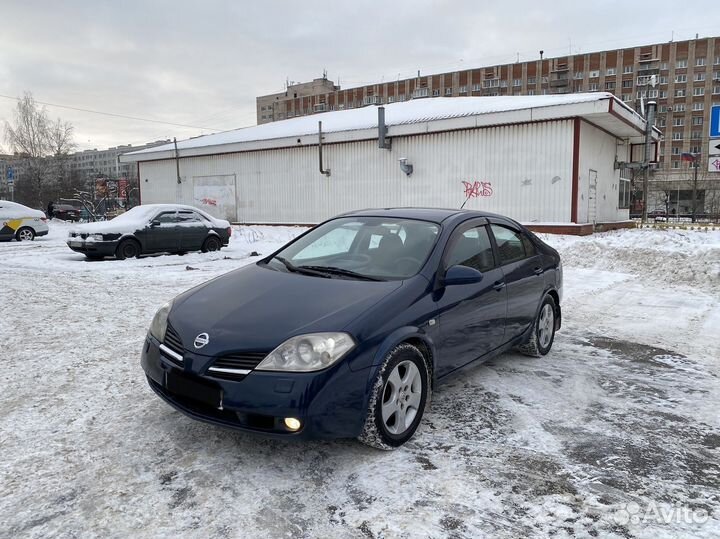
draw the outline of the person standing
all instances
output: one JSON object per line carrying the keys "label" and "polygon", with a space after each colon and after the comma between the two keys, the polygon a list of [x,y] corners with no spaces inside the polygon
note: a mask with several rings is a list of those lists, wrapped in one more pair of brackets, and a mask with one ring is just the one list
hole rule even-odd
{"label": "person standing", "polygon": [[52,219],[53,218],[54,210],[54,205],[53,201],[50,201],[48,204],[47,211],[47,215],[48,219]]}

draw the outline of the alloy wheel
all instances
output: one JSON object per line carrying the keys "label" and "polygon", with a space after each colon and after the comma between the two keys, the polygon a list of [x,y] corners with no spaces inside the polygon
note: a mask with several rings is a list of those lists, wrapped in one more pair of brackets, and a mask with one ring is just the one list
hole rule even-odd
{"label": "alloy wheel", "polygon": [[383,392],[381,408],[382,419],[385,427],[392,435],[401,435],[409,429],[418,413],[422,394],[422,378],[416,364],[410,361],[401,361],[393,370],[386,382]]}
{"label": "alloy wheel", "polygon": [[538,322],[538,339],[542,348],[546,348],[549,344],[553,336],[554,320],[554,312],[552,306],[547,303],[542,308]]}

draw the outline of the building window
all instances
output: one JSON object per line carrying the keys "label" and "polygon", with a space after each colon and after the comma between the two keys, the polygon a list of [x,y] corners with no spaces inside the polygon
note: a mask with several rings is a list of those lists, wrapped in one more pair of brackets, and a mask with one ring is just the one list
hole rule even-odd
{"label": "building window", "polygon": [[695,102],[694,104],[693,102],[692,110],[695,111],[703,111],[704,109],[704,103],[702,102]]}
{"label": "building window", "polygon": [[662,99],[666,99],[668,95],[668,93],[666,90],[663,90],[659,91],[659,98]]}
{"label": "building window", "polygon": [[535,90],[528,90],[527,95],[532,96],[536,95],[535,94]]}
{"label": "building window", "polygon": [[698,57],[697,59],[696,57],[695,65],[699,67],[701,66],[705,66],[706,64],[706,58],[704,57]]}
{"label": "building window", "polygon": [[674,111],[677,112],[685,112],[686,108],[686,105],[683,103],[676,103],[674,107]]}
{"label": "building window", "polygon": [[589,78],[598,78],[600,74],[600,71],[598,70],[591,70],[589,73]]}
{"label": "building window", "polygon": [[680,75],[676,75],[675,78],[675,83],[686,83],[687,81],[687,75],[682,74]]}
{"label": "building window", "polygon": [[616,68],[608,68],[606,72],[606,76],[611,76],[616,75]]}
{"label": "building window", "polygon": [[624,102],[628,102],[632,101],[632,94],[628,93],[622,95],[622,99]]}
{"label": "building window", "polygon": [[412,97],[416,98],[417,97],[426,97],[430,94],[428,88],[416,88],[412,93]]}
{"label": "building window", "polygon": [[514,79],[513,82],[513,87],[520,87],[522,84],[522,80],[520,79]]}
{"label": "building window", "polygon": [[440,89],[433,89],[432,92],[432,96],[435,97],[441,96],[440,95]]}
{"label": "building window", "polygon": [[473,84],[472,87],[472,91],[480,91],[481,89],[481,85],[479,84]]}
{"label": "building window", "polygon": [[663,75],[659,77],[659,84],[664,85],[668,84],[668,77],[664,75]]}
{"label": "building window", "polygon": [[633,82],[632,80],[623,80],[622,83],[622,88],[632,88]]}
{"label": "building window", "polygon": [[579,93],[579,92],[583,92],[583,88],[582,84],[576,84],[574,87],[574,92]]}
{"label": "building window", "polygon": [[696,116],[692,118],[692,125],[697,126],[703,125],[704,118],[701,116]]}
{"label": "building window", "polygon": [[687,66],[687,59],[681,59],[676,61],[676,68],[679,69],[686,68]]}
{"label": "building window", "polygon": [[680,88],[675,90],[675,97],[685,97],[686,93],[685,89]]}
{"label": "building window", "polygon": [[389,95],[388,100],[389,105],[390,103],[394,103],[395,101],[395,96],[390,96]]}
{"label": "building window", "polygon": [[712,80],[716,81],[719,80],[720,80],[720,71],[716,71],[712,73],[714,74],[713,75]]}
{"label": "building window", "polygon": [[681,148],[676,146],[674,146],[673,148],[672,146],[671,153],[673,155],[680,155],[681,153]]}
{"label": "building window", "polygon": [[662,117],[664,118],[658,118],[658,122],[657,123],[658,127],[665,127],[666,125],[666,118]]}
{"label": "building window", "polygon": [[606,90],[614,90],[616,87],[616,83],[614,82],[606,82]]}
{"label": "building window", "polygon": [[447,96],[451,96],[452,94],[452,87],[450,87],[445,89],[445,95]]}
{"label": "building window", "polygon": [[720,94],[720,85],[718,85],[713,87],[713,95],[715,95]]}
{"label": "building window", "polygon": [[459,93],[462,94],[466,94],[467,92],[467,86],[460,86],[459,89]]}
{"label": "building window", "polygon": [[647,95],[648,98],[657,98],[659,94],[658,90],[652,89],[653,90],[648,90]]}
{"label": "building window", "polygon": [[584,74],[582,71],[578,71],[574,73],[574,79],[578,80],[584,78]]}
{"label": "building window", "polygon": [[700,146],[696,146],[698,145],[694,146],[691,146],[689,149],[689,153],[698,154],[699,154],[701,150]]}
{"label": "building window", "polygon": [[676,141],[681,140],[683,140],[683,132],[681,131],[677,131],[679,132],[673,132],[672,135],[672,140]]}
{"label": "building window", "polygon": [[629,179],[619,178],[619,194],[618,209],[628,209],[630,206],[630,191],[631,191]]}
{"label": "building window", "polygon": [[491,88],[498,87],[500,82],[499,79],[487,79],[483,81],[483,87],[486,88]]}
{"label": "building window", "polygon": [[527,80],[527,84],[530,85],[535,85],[536,83],[536,77],[528,77]]}
{"label": "building window", "polygon": [[680,167],[680,161],[676,160],[675,159],[672,163],[671,168],[674,169],[679,169]]}
{"label": "building window", "polygon": [[633,73],[633,66],[631,65],[625,65],[623,68],[623,73],[626,74]]}
{"label": "building window", "polygon": [[705,88],[703,87],[697,87],[693,89],[693,96],[703,96],[705,93]]}
{"label": "building window", "polygon": [[702,82],[706,80],[706,75],[704,72],[700,72],[695,74],[694,79],[695,82]]}
{"label": "building window", "polygon": [[673,126],[684,126],[684,118],[680,117],[673,119]]}
{"label": "building window", "polygon": [[714,61],[714,65],[720,65],[720,56],[716,56]]}
{"label": "building window", "polygon": [[591,92],[595,91],[598,91],[598,83],[590,83],[589,86],[589,91]]}

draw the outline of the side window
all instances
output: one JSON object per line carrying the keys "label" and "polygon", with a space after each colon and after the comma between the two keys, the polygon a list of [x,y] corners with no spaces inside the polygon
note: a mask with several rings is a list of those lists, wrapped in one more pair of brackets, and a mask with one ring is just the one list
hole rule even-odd
{"label": "side window", "polygon": [[474,268],[482,272],[490,270],[495,266],[494,257],[492,247],[487,230],[486,226],[479,226],[465,231],[458,237],[452,246],[448,254],[446,266],[462,265]]}
{"label": "side window", "polygon": [[161,224],[172,223],[177,223],[176,212],[164,212],[156,216],[154,220],[158,220]]}
{"label": "side window", "polygon": [[191,211],[179,211],[177,221],[180,223],[186,223],[199,224],[201,221],[200,216],[195,213]]}
{"label": "side window", "polygon": [[503,265],[526,258],[526,252],[523,240],[528,241],[519,233],[500,225],[492,224],[491,227],[499,252],[501,265]]}

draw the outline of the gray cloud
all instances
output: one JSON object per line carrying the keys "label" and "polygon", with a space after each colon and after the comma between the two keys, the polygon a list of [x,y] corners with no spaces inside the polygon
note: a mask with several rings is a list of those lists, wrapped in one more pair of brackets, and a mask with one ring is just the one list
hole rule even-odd
{"label": "gray cloud", "polygon": [[[2,2],[0,8],[4,22],[0,34],[0,94],[18,96],[29,89],[37,100],[216,129],[226,129],[255,124],[255,96],[281,90],[286,78],[304,82],[320,75],[323,69],[344,87],[411,76],[419,69],[426,73],[491,65],[536,57],[539,49],[551,56],[670,40],[673,31],[676,40],[719,33],[720,13],[710,1],[693,2],[691,10],[671,1],[635,2],[503,2],[406,0],[389,2],[220,2],[159,1],[155,2]],[[159,138],[196,136],[207,131],[119,119],[48,107],[51,117],[59,116],[74,123],[81,148],[143,142]],[[0,122],[11,117],[14,102],[0,98]]]}

